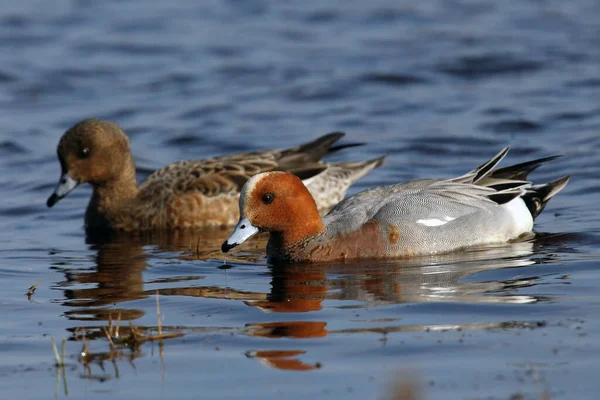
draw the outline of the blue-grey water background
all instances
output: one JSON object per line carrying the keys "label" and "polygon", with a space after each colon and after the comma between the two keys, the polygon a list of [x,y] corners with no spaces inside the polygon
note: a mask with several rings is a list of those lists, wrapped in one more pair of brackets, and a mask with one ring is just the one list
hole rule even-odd
{"label": "blue-grey water background", "polygon": [[[3,2],[0,13],[0,345],[0,398],[68,398],[223,398],[299,399],[312,398],[376,399],[391,395],[396,380],[428,399],[597,399],[600,363],[600,214],[600,3],[596,0],[551,0],[323,1],[225,0],[203,1],[37,1]],[[558,154],[564,157],[539,169],[532,177],[541,183],[571,173],[574,179],[537,220],[538,237],[524,242],[473,250],[452,256],[367,264],[272,269],[266,262],[260,240],[223,262],[217,248],[227,231],[134,238],[120,237],[100,242],[85,236],[82,217],[91,189],[82,186],[52,209],[44,206],[60,175],[54,148],[63,132],[76,121],[97,116],[118,122],[129,135],[140,175],[174,161],[235,152],[292,146],[337,129],[347,132],[346,142],[368,143],[337,154],[333,160],[358,160],[388,154],[388,163],[361,180],[350,192],[411,179],[460,175],[484,161],[506,145],[512,146],[507,163]],[[156,329],[156,292],[159,296],[163,329],[184,336],[112,351],[101,327],[120,317],[122,328]],[[67,368],[55,369],[50,337],[67,339]],[[23,294],[39,280],[39,286],[30,300]],[[84,341],[89,343],[88,359],[79,358]]]}

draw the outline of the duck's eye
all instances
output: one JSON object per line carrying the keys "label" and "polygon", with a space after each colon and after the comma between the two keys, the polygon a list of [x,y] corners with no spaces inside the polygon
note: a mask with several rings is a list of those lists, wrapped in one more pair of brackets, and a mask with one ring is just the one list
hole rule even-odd
{"label": "duck's eye", "polygon": [[273,202],[274,198],[274,194],[270,193],[267,193],[262,196],[262,202],[265,204],[269,204]]}
{"label": "duck's eye", "polygon": [[80,158],[82,158],[84,159],[89,157],[90,150],[88,150],[90,149],[86,147],[82,149],[81,148],[80,154]]}

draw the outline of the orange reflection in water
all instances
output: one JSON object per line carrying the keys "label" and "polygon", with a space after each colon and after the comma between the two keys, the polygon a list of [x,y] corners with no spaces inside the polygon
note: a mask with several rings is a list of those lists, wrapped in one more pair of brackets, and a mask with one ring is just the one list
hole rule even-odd
{"label": "orange reflection in water", "polygon": [[264,364],[275,369],[293,371],[308,371],[320,368],[320,363],[310,364],[302,362],[298,357],[306,353],[305,351],[299,350],[264,350],[262,351],[250,351],[246,353],[246,356],[250,358],[255,358],[259,360]]}
{"label": "orange reflection in water", "polygon": [[326,329],[327,322],[313,321],[284,321],[282,322],[254,323],[246,325],[245,333],[251,336],[270,338],[280,338],[284,337],[299,338],[317,338],[327,336],[328,332]]}
{"label": "orange reflection in water", "polygon": [[263,301],[247,302],[246,304],[271,312],[302,312],[317,311],[322,309],[321,302],[327,298],[327,293],[329,288],[325,270],[316,270],[312,268],[306,269],[300,267],[296,268],[290,266],[279,269],[275,267],[273,271],[272,288],[271,293],[267,296],[267,300]]}

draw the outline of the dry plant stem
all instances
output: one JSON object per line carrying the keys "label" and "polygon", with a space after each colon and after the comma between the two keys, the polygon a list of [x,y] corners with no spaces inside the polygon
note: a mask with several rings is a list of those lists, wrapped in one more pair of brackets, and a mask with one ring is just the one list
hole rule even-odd
{"label": "dry plant stem", "polygon": [[66,354],[66,343],[67,339],[66,338],[62,338],[62,344],[61,348],[62,358],[63,367],[64,365]]}
{"label": "dry plant stem", "polygon": [[108,335],[112,336],[113,334],[113,330],[112,315],[113,314],[109,313],[108,318]]}
{"label": "dry plant stem", "polygon": [[68,389],[68,386],[66,378],[66,372],[63,365],[62,371],[63,389],[66,397],[69,393]]}
{"label": "dry plant stem", "polygon": [[159,293],[157,289],[156,294],[157,312],[157,323],[159,336],[162,335],[162,326],[160,312]]}
{"label": "dry plant stem", "polygon": [[[114,343],[112,339],[108,329],[106,327],[102,327],[103,330],[109,342],[112,349],[114,347]],[[109,328],[110,330],[110,325]]]}
{"label": "dry plant stem", "polygon": [[29,288],[26,293],[26,296],[31,297],[34,293],[37,287],[41,284],[41,280],[38,280],[36,284],[35,284],[30,287]]}
{"label": "dry plant stem", "polygon": [[66,350],[66,343],[67,339],[65,338],[62,339],[61,349],[62,357],[59,354],[54,337],[51,336],[51,341],[54,354],[55,358],[55,367],[57,367],[57,377],[55,390],[58,394],[59,382],[62,377],[64,388],[64,392],[68,397],[68,388],[66,380],[65,364]]}
{"label": "dry plant stem", "polygon": [[[81,357],[85,359],[83,360],[87,360],[87,356],[89,353],[89,344],[88,342],[84,340],[83,346],[81,352]],[[87,361],[86,362],[87,364]]]}
{"label": "dry plant stem", "polygon": [[55,340],[51,335],[51,341],[54,354],[55,358],[55,364],[58,368],[59,367],[63,365],[62,359],[61,361],[56,344]]}
{"label": "dry plant stem", "polygon": [[121,312],[119,312],[116,326],[115,331],[115,337],[119,338],[119,332],[121,317]]}
{"label": "dry plant stem", "polygon": [[162,340],[159,343],[159,356],[161,364],[161,381],[164,385],[166,370],[166,366],[164,360],[164,344]]}
{"label": "dry plant stem", "polygon": [[119,378],[119,370],[117,365],[116,360],[117,359],[113,358],[112,357],[111,362],[115,371],[115,376],[118,380]]}

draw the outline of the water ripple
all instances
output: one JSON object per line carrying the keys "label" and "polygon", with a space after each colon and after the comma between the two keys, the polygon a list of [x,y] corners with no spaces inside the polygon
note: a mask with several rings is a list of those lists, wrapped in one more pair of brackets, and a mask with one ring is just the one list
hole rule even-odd
{"label": "water ripple", "polygon": [[489,130],[496,133],[505,133],[528,132],[534,132],[538,131],[542,129],[542,125],[538,123],[529,120],[523,119],[510,119],[496,122],[483,124],[481,128],[485,130]]}
{"label": "water ripple", "polygon": [[[544,398],[592,398],[596,395],[600,328],[598,291],[600,152],[599,2],[436,0],[426,2],[314,0],[287,2],[271,0],[143,1],[4,1],[0,19],[0,195],[0,276],[2,280],[0,346],[7,356],[0,358],[1,389],[7,398],[48,398],[55,387],[75,398],[108,392],[119,398],[181,398],[199,392],[210,398],[378,398],[398,370],[427,398]],[[514,243],[470,249],[453,255],[337,265],[275,267],[265,260],[266,238],[260,237],[226,258],[219,249],[229,230],[157,232],[131,235],[84,231],[84,214],[93,190],[84,183],[50,210],[44,204],[60,176],[56,147],[61,133],[77,121],[94,115],[120,123],[130,137],[139,180],[167,163],[241,151],[290,147],[331,131],[345,129],[347,142],[366,142],[365,146],[346,149],[328,159],[345,162],[387,155],[387,164],[362,178],[350,192],[412,179],[463,175],[507,145],[512,147],[502,166],[560,153],[565,156],[538,169],[529,176],[537,184],[571,173],[573,179],[536,220],[536,234]],[[49,337],[66,338],[67,368],[55,368]],[[164,333],[183,334],[149,342],[160,326]],[[24,294],[40,280],[34,294]]]}
{"label": "water ripple", "polygon": [[480,79],[497,75],[508,74],[513,75],[537,72],[548,66],[539,61],[530,60],[510,54],[488,54],[484,55],[464,56],[441,63],[438,68],[441,72],[457,77],[467,79]]}
{"label": "water ripple", "polygon": [[377,73],[373,73],[362,76],[361,79],[366,82],[375,83],[394,86],[403,86],[417,84],[421,84],[430,83],[427,79],[420,77],[416,75],[406,74]]}

